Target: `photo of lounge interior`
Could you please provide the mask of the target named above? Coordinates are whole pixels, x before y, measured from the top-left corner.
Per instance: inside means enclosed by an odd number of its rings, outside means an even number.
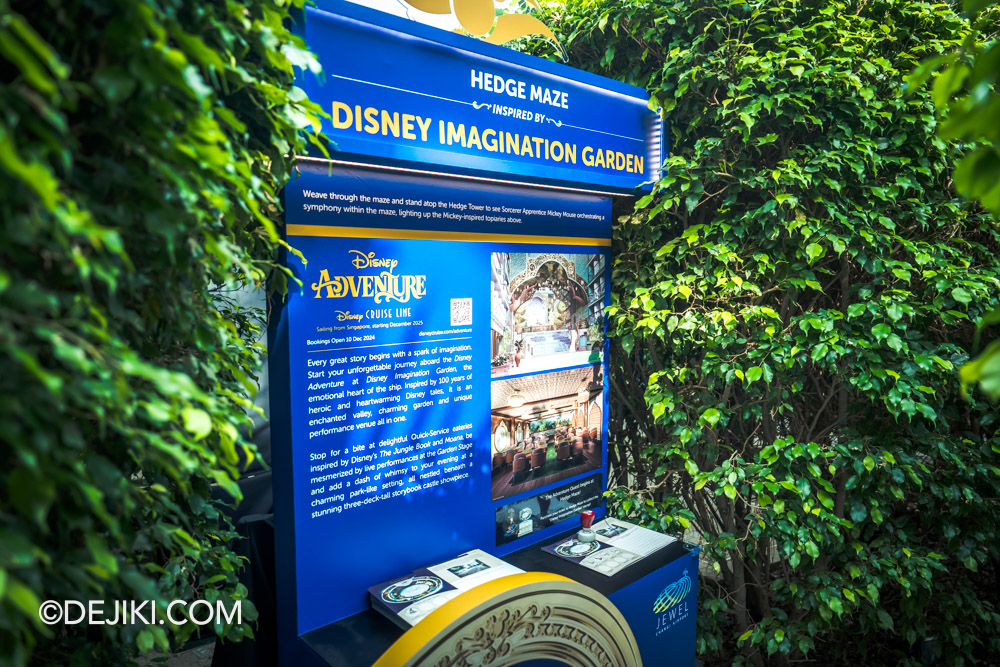
[[[599,360],[603,330],[603,312],[605,292],[605,259],[600,254],[520,253],[493,253],[491,257],[491,373],[493,377],[529,373],[590,363]]]
[[[602,411],[603,401],[602,378],[590,368],[577,368],[523,377],[494,381],[491,385],[491,418],[492,496],[494,500],[538,488],[600,467],[602,455]]]

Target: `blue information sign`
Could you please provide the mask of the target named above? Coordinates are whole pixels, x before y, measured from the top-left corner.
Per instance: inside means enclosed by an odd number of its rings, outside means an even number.
[[[466,37],[431,28],[338,0],[329,0],[305,11],[304,32],[308,44],[318,55],[325,70],[320,78],[309,77],[304,85],[309,97],[332,116],[323,120],[323,131],[334,141],[335,158],[405,164],[426,169],[543,183],[599,192],[629,192],[656,179],[663,159],[663,131],[658,114],[647,108],[648,96],[642,89]]]
[[[611,207],[609,198],[434,177],[322,166],[307,170],[285,190],[287,241],[299,254],[290,254],[287,264],[302,286],[291,290],[275,348],[288,354],[272,366],[273,391],[289,391],[275,400],[287,408],[275,432],[289,434],[287,449],[275,452],[277,464],[291,472],[292,525],[278,524],[279,550],[291,547],[294,570],[280,571],[281,585],[294,587],[299,635],[368,608],[367,588],[477,547],[501,555],[566,529],[584,509],[599,509],[606,484],[606,386],[603,362],[603,309],[607,303]]]
[[[303,158],[301,175],[284,190],[290,293],[271,323],[272,414],[280,636],[291,639],[371,608],[368,590],[474,548],[502,556],[576,526],[581,510],[603,514],[603,492],[607,487],[607,381],[603,313],[610,295],[611,200],[604,193],[630,193],[656,180],[664,156],[662,124],[641,89],[338,0],[320,0],[306,9],[299,28],[323,65],[323,76],[302,81],[308,96],[331,115],[323,121],[333,159]],[[667,582],[649,617],[662,629],[691,623],[674,601],[687,582],[681,575]],[[292,661],[287,640],[282,655]]]

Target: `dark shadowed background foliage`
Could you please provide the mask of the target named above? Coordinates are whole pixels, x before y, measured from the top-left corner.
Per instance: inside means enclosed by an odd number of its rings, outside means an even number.
[[[164,650],[193,633],[194,625],[43,626],[38,618],[39,602],[48,599],[157,600],[161,619],[169,599],[239,600],[246,593],[234,575],[240,564],[226,544],[234,533],[209,498],[212,484],[237,494],[238,462],[254,454],[237,430],[246,420],[262,350],[256,345],[262,313],[242,310],[226,295],[237,286],[264,282],[279,243],[277,193],[290,174],[286,154],[303,148],[303,130],[315,128],[314,108],[292,84],[295,68],[317,69],[316,61],[282,25],[290,9],[303,0],[0,1],[0,476],[0,664],[114,664],[154,647]],[[253,606],[243,604],[244,624],[216,625],[215,632],[234,640],[252,634]]]

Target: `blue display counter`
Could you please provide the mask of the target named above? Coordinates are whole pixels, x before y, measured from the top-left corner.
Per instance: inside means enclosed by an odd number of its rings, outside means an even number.
[[[505,557],[506,561],[528,572],[549,572],[574,580],[605,596],[619,609],[630,625],[642,658],[642,664],[648,667],[695,667],[695,609],[697,598],[697,576],[700,548],[687,543],[676,542],[613,577],[607,577],[544,552],[536,545],[519,550]],[[379,613],[369,610],[302,635],[297,642],[297,664],[322,666],[371,667],[403,635],[403,631]],[[657,604],[662,594],[679,581],[686,593],[671,605]],[[573,536],[574,531],[569,531],[556,539]]]

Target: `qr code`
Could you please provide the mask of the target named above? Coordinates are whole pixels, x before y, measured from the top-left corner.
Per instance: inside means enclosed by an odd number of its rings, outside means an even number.
[[[451,299],[450,303],[451,309],[451,326],[463,326],[472,324],[472,298],[461,298],[459,299]]]

